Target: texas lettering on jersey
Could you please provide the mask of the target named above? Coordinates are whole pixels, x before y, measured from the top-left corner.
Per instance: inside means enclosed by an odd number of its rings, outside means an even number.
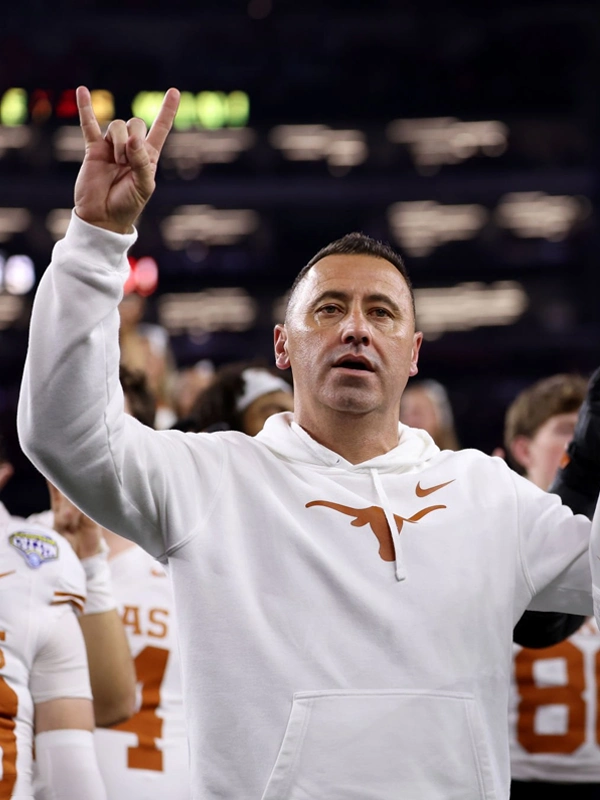
[[[369,526],[379,542],[379,555],[383,561],[395,561],[395,552],[392,537],[387,522],[384,509],[378,506],[373,506],[362,508],[355,508],[325,500],[316,500],[308,503],[304,507],[323,506],[354,518],[350,524],[355,527]],[[408,517],[393,514],[399,534],[401,533],[404,523],[415,523],[432,512],[446,508],[446,505],[433,505],[420,510]],[[416,486],[415,492],[418,497],[424,497],[441,489],[453,482],[452,480],[432,487],[422,488],[420,482]]]

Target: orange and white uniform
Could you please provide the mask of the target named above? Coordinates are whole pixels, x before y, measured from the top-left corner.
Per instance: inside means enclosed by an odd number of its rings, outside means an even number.
[[[4,506],[0,505],[0,800],[33,797],[32,776],[35,704],[61,698],[91,698],[86,650],[75,612],[83,610],[86,592],[84,570],[68,542],[59,534],[30,522],[10,516]]]
[[[183,702],[170,580],[163,567],[137,545],[109,558],[114,593],[135,661],[138,686],[138,707],[136,713],[127,721],[111,728],[97,729],[95,735],[97,756],[109,800],[143,800],[164,797],[170,800],[188,800],[191,796]]]
[[[511,689],[509,720],[512,777],[516,780],[561,783],[600,783],[600,633],[595,620],[591,618],[573,635],[557,645],[540,649],[522,648],[515,645],[514,670]]]

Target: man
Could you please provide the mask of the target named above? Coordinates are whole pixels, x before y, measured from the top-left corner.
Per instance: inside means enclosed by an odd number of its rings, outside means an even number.
[[[237,432],[202,434],[149,430],[125,415],[118,377],[118,310],[134,221],[153,191],[157,160],[176,111],[178,92],[170,90],[147,137],[141,120],[112,122],[104,139],[92,111],[89,91],[80,87],[77,92],[87,152],[76,184],[75,214],[38,289],[19,410],[19,432],[25,451],[79,507],[110,529],[137,541],[170,565],[180,632],[183,685],[188,706],[193,798],[251,800],[333,798],[481,800],[508,796],[507,708],[513,626],[526,608],[584,614],[592,612],[588,549],[591,523],[510,470],[505,463],[474,451],[440,452],[428,435],[398,424],[400,399],[409,375],[416,374],[422,335],[415,330],[413,297],[402,261],[391,249],[358,234],[345,237],[317,254],[295,280],[284,325],[275,326],[276,364],[294,375],[294,412],[272,416],[256,438]]]
[[[553,789],[568,793],[570,798],[596,798],[600,793],[600,744],[597,740],[595,716],[600,674],[600,635],[595,621],[582,619],[579,629],[565,641],[551,647],[536,649],[515,647],[514,667],[509,718],[512,775],[511,800],[531,797],[532,791]],[[581,376],[560,374],[538,381],[518,395],[507,411],[505,426],[505,446],[509,461],[521,474],[543,489],[549,486],[573,437],[579,410],[586,397],[587,383]]]

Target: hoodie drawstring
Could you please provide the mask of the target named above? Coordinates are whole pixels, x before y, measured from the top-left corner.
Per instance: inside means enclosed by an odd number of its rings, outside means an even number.
[[[394,516],[394,514],[390,507],[390,504],[377,469],[372,468],[369,471],[373,480],[376,492],[382,506],[388,526],[394,547],[395,555],[395,575],[397,580],[401,581],[405,580],[407,576],[402,551],[401,540]]]

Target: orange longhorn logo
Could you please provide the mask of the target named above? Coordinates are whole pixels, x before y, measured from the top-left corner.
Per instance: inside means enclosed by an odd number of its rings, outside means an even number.
[[[369,524],[379,543],[379,554],[383,561],[395,561],[395,551],[391,533],[388,526],[384,510],[380,507],[374,506],[358,509],[327,501],[318,500],[307,503],[305,507],[324,506],[344,514],[354,517],[351,526],[360,527]],[[422,509],[409,518],[405,518],[394,514],[394,519],[400,534],[404,523],[415,523],[433,511],[446,508],[446,505],[436,505]]]

